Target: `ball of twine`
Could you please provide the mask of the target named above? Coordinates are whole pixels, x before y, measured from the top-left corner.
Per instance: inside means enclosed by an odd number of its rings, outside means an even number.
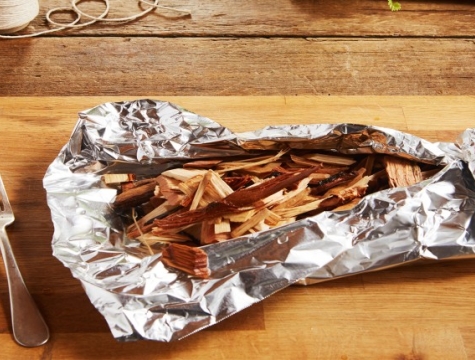
[[[10,34],[24,29],[39,13],[39,4],[38,0],[0,0],[0,34]]]

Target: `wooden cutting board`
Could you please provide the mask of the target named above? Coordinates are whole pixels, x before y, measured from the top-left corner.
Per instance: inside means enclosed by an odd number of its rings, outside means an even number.
[[[108,101],[132,100],[139,97],[132,96],[124,97],[0,97],[0,172],[6,185],[17,220],[8,231],[26,282],[45,315],[52,332],[51,341],[42,348],[25,349],[12,342],[7,291],[4,268],[0,268],[0,338],[2,359],[126,359],[130,358],[151,359],[347,359],[475,359],[475,308],[472,300],[475,293],[475,260],[468,260],[431,264],[422,264],[360,275],[307,287],[291,287],[209,329],[205,330],[176,343],[167,344],[151,342],[117,343],[113,338],[104,320],[89,302],[77,280],[50,254],[53,231],[42,182],[46,169],[67,141],[76,123],[78,112]],[[150,94],[151,99],[168,100],[216,121],[236,132],[255,130],[267,125],[321,123],[363,123],[393,128],[423,137],[430,141],[454,141],[464,129],[475,126],[475,97],[385,97],[370,96],[348,97],[164,97]]]

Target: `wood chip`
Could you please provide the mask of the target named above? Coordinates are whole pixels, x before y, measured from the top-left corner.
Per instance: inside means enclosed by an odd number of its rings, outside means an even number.
[[[112,205],[114,208],[119,209],[129,208],[137,206],[143,203],[148,201],[154,194],[155,188],[157,184],[155,180],[151,182],[141,186],[132,188],[117,195]]]
[[[313,153],[314,154],[309,154],[303,155],[304,158],[318,162],[349,166],[349,165],[353,165],[355,162],[354,158],[348,156],[334,155],[323,154]]]
[[[271,216],[271,212],[266,208],[264,208],[248,220],[240,225],[231,232],[231,233],[232,238],[240,236],[244,234],[250,229],[257,225],[259,222],[263,221],[269,216]]]
[[[134,174],[105,174],[102,176],[102,180],[106,185],[111,186],[117,185],[123,183],[132,182],[136,179],[136,175]]]
[[[207,171],[208,170],[198,169],[190,169],[180,168],[176,168],[174,169],[166,170],[161,174],[167,177],[175,179],[183,182],[188,180],[198,175],[204,175]]]
[[[197,247],[193,247],[180,244],[171,244],[162,251],[162,258],[163,262],[168,265],[179,269],[187,273],[193,274],[198,277],[205,278],[209,277],[210,273],[208,266],[208,261],[207,254],[201,249]]]
[[[151,231],[153,224],[145,225],[149,222],[156,218],[162,217],[173,212],[178,209],[178,205],[172,205],[166,201],[159,206],[150,212],[145,215],[135,223],[129,226],[127,230],[127,235],[132,238],[136,237],[142,233],[147,231]],[[141,232],[137,228],[137,224],[141,228]]]
[[[224,160],[196,160],[198,161],[193,161],[185,163],[182,168],[189,169],[193,169],[191,168],[198,169],[211,169],[223,161]]]
[[[137,237],[136,238],[140,241],[149,245],[153,245],[157,243],[170,242],[189,242],[191,239],[187,236],[182,234],[172,233],[159,233],[149,232],[144,234]]]
[[[186,196],[182,191],[179,186],[182,181],[163,175],[159,175],[156,179],[159,185],[159,191],[162,196],[167,199],[168,202],[172,205],[180,205]]]
[[[236,223],[242,223],[250,219],[255,214],[256,210],[252,207],[251,209],[239,212],[222,215],[226,218],[230,220],[229,221]]]
[[[422,173],[419,165],[412,161],[406,159],[389,156],[385,156],[383,160],[388,177],[389,181],[389,185],[392,187],[405,187],[413,185],[423,180]]]
[[[194,210],[197,209],[200,202],[205,192],[205,189],[208,185],[211,179],[211,174],[212,174],[209,170],[202,178],[202,179],[195,193],[192,201],[190,206],[190,210]]]
[[[285,154],[289,151],[288,149],[286,150],[282,150],[277,154],[273,156],[270,156],[240,161],[230,162],[224,162],[218,165],[216,169],[219,173],[251,168],[269,163],[274,162],[281,158]]]
[[[183,168],[168,170],[154,178],[137,181],[127,174],[120,174],[104,178],[104,182],[119,190],[113,206],[123,212],[128,208],[142,212],[142,216],[127,227],[127,236],[139,240],[152,252],[151,246],[157,243],[168,244],[163,252],[163,259],[166,264],[196,276],[209,277],[206,254],[199,247],[187,245],[192,242],[200,246],[231,239],[291,223],[299,219],[329,210],[338,211],[350,210],[359,203],[368,191],[374,191],[391,186],[409,186],[437,173],[438,167],[425,165],[423,174],[419,164],[402,158],[372,154],[353,158],[352,156],[284,149],[275,154],[230,161],[212,160],[199,160],[186,163]]]

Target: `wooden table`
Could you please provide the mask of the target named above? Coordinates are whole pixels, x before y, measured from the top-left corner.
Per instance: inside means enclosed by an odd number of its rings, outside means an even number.
[[[53,229],[42,183],[46,169],[69,138],[80,111],[108,101],[144,98],[170,100],[239,132],[256,129],[268,124],[352,122],[385,126],[409,132],[432,141],[453,141],[466,128],[475,126],[475,45],[475,4],[470,1],[402,1],[403,10],[392,14],[384,0],[345,1],[275,0],[216,1],[170,0],[166,3],[190,9],[193,17],[172,20],[153,14],[127,25],[96,25],[80,30],[67,31],[33,39],[0,40],[0,170],[16,214],[16,223],[8,230],[23,276],[51,328],[51,340],[43,347],[27,349],[12,342],[5,271],[0,268],[0,358],[5,359],[284,359],[470,359],[475,357],[475,309],[471,301],[475,293],[475,260],[418,265],[364,274],[307,287],[289,288],[211,328],[174,343],[137,342],[120,344],[113,339],[104,320],[91,304],[77,280],[52,256],[51,243]],[[55,0],[41,0],[41,15],[53,6],[65,4]],[[115,15],[123,15],[137,8],[127,1]],[[32,22],[28,31],[44,29],[42,17]]]
[[[475,356],[475,309],[471,301],[475,290],[475,261],[471,260],[398,268],[382,272],[365,274],[307,287],[291,287],[211,328],[178,342],[168,344],[151,342],[117,343],[112,337],[104,320],[90,303],[78,282],[51,254],[52,225],[41,182],[47,167],[67,141],[77,119],[77,112],[107,101],[122,98],[107,97],[36,97],[0,98],[2,160],[0,167],[17,219],[9,233],[27,284],[45,315],[52,332],[51,341],[43,347],[31,349],[22,348],[13,342],[10,331],[6,282],[1,281],[0,334],[2,353],[12,358],[64,358],[93,359],[127,358],[232,359],[264,358],[306,359],[469,359]],[[344,97],[284,96],[272,97],[236,96],[232,97],[162,97],[215,120],[236,131],[257,129],[266,124],[329,122],[356,122],[390,127],[422,136],[432,141],[452,141],[466,128],[472,126],[475,115],[475,97],[384,97],[380,96]],[[0,278],[6,278],[2,268]]]
[[[334,0],[330,1],[302,0],[241,0],[238,5],[234,0],[166,0],[163,4],[190,9],[192,18],[168,19],[155,13],[127,25],[94,25],[83,29],[51,34],[43,38],[0,42],[0,94],[11,96],[42,95],[47,96],[94,95],[144,95],[155,93],[162,95],[306,95],[462,95],[474,93],[475,55],[475,4],[469,0],[400,0],[404,9],[396,13],[389,11],[386,0]],[[139,11],[135,1],[120,1],[120,5],[112,6],[111,16],[121,17]],[[41,14],[54,7],[67,5],[69,0],[40,0]],[[32,22],[29,31],[45,30],[44,15]],[[93,14],[99,14],[103,7],[95,3]]]

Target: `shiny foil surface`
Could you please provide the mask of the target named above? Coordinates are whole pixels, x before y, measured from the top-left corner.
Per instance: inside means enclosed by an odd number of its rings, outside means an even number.
[[[435,260],[473,257],[475,244],[473,220],[475,209],[475,163],[474,130],[468,129],[453,143],[430,143],[414,136],[390,129],[352,124],[324,124],[272,126],[250,133],[235,133],[213,121],[167,102],[148,100],[103,104],[81,113],[69,141],[49,167],[43,181],[54,226],[52,245],[54,256],[63,263],[82,284],[92,303],[105,318],[115,338],[122,341],[145,339],[167,342],[179,339],[212,325],[293,284],[311,284],[368,271],[383,269],[425,259]],[[141,175],[157,174],[190,159],[233,156],[285,147],[320,149],[350,154],[367,153],[391,154],[445,166],[436,176],[413,186],[386,190],[368,195],[351,211],[327,212],[274,229],[203,247],[209,258],[210,279],[197,279],[163,265],[160,254],[149,256],[138,250],[139,242],[125,238],[122,220],[109,207],[116,194],[115,189],[105,187],[101,181],[101,174],[131,172]]]

